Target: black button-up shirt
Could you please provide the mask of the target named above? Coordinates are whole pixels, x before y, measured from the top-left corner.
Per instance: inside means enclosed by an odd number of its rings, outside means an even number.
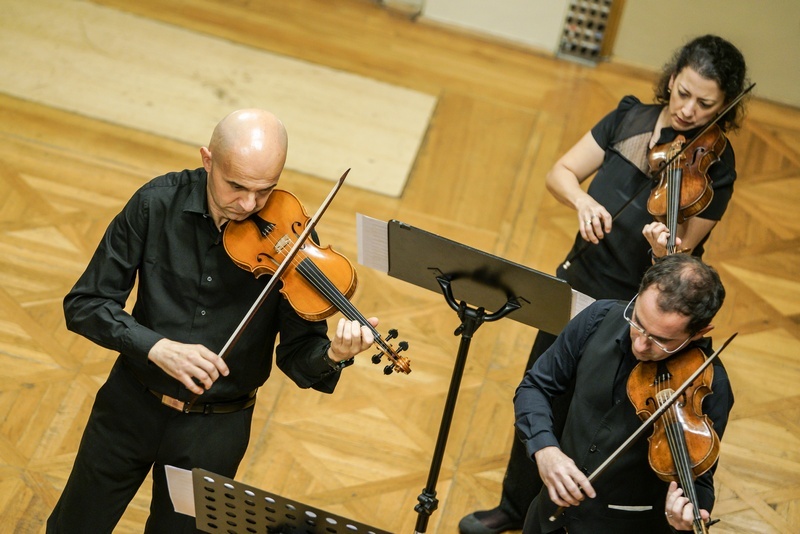
[[[516,419],[515,424],[519,438],[524,441],[528,455],[532,458],[537,451],[548,446],[561,447],[553,425],[552,403],[554,398],[567,391],[578,372],[587,346],[604,321],[613,321],[608,340],[609,353],[593,355],[608,361],[617,366],[613,371],[613,384],[594,382],[592,386],[609,397],[609,404],[630,403],[627,392],[627,381],[638,361],[632,353],[630,327],[621,314],[626,303],[609,300],[601,300],[593,303],[571,320],[551,347],[541,356],[527,373],[516,392],[514,403]],[[727,372],[718,357],[712,364],[714,374],[711,387],[713,393],[703,398],[702,411],[710,420],[719,438],[723,436],[734,400]],[[713,474],[716,466],[695,480],[699,500],[705,509],[711,510],[714,502]],[[688,347],[698,347],[708,353],[711,343],[711,338],[703,338],[691,343]],[[579,408],[570,408],[570,417],[580,417]],[[592,444],[585,444],[590,453]],[[618,444],[624,441],[624,435]]]
[[[236,266],[226,253],[220,233],[208,212],[206,191],[207,173],[201,168],[169,174],[156,178],[137,191],[109,226],[86,270],[64,300],[67,327],[102,346],[119,352],[127,369],[152,390],[185,400],[189,398],[191,392],[146,358],[152,346],[162,338],[184,343],[200,344],[217,353],[222,349],[268,282],[266,275],[257,280],[254,275]],[[201,397],[205,403],[236,398],[262,385],[270,374],[276,337],[280,332],[280,343],[275,352],[278,366],[301,387],[332,393],[338,378],[321,357],[329,343],[325,321],[313,322],[300,318],[276,289],[266,298],[226,357],[231,373],[221,378]],[[137,290],[135,305],[130,315],[125,309],[127,299],[135,286]]]

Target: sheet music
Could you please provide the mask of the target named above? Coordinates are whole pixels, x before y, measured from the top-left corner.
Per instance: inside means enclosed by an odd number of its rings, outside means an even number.
[[[358,263],[388,274],[389,268],[388,245],[388,223],[359,213],[356,216],[357,233],[358,255]]]
[[[192,472],[187,470],[168,465],[166,465],[165,470],[170,497],[172,501],[175,512],[195,517],[194,493],[193,484]]]
[[[576,290],[572,289],[572,297],[570,315],[570,319],[574,318],[576,315],[596,300],[591,297]]]

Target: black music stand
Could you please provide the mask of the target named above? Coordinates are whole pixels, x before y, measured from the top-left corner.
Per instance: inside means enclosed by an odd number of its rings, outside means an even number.
[[[196,528],[204,532],[219,534],[248,534],[252,533],[269,534],[392,534],[387,531],[382,530],[261,490],[196,467],[192,472],[192,482],[194,493]]]
[[[415,529],[416,534],[426,533],[428,518],[438,506],[435,488],[438,477],[472,335],[483,322],[490,322],[507,317],[557,335],[571,318],[572,290],[565,281],[424,231],[392,219],[388,224],[388,275],[430,290],[441,292],[452,309],[457,312],[461,323],[453,334],[462,336],[441,423],[427,483],[415,507],[418,517]],[[485,309],[497,310],[488,314]]]

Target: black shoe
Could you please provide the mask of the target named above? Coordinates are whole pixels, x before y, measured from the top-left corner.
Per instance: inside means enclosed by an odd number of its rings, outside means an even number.
[[[460,521],[458,526],[460,534],[497,534],[508,531],[522,529],[523,525],[523,520],[510,517],[498,507],[491,510],[479,511],[473,513],[466,516]]]

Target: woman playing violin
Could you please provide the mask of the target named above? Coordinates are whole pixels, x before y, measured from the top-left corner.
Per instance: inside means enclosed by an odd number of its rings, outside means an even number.
[[[656,87],[656,105],[645,105],[632,96],[623,98],[616,110],[605,117],[557,162],[546,178],[548,189],[563,203],[575,209],[579,226],[576,247],[582,247],[581,240],[592,244],[566,268],[562,265],[557,274],[571,283],[573,288],[597,298],[630,299],[643,272],[651,264],[650,248],[656,257],[664,255],[667,229],[663,224],[654,223],[645,206],[648,188],[612,221],[612,217],[628,199],[636,195],[643,181],[653,181],[647,161],[648,152],[655,147],[672,141],[678,133],[691,138],[744,89],[746,80],[744,59],[740,52],[724,39],[709,35],[693,40],[685,46],[667,66]],[[708,172],[714,189],[713,200],[701,214],[685,222],[678,231],[680,249],[700,257],[710,232],[723,215],[732,194],[736,174],[733,148],[728,145]],[[716,123],[725,131],[738,127],[743,113],[743,103],[739,104]],[[579,185],[596,172],[598,173],[585,193]]]
[[[110,225],[87,268],[63,303],[68,328],[120,354],[105,383],[98,392],[69,480],[47,524],[47,533],[110,533],[148,474],[152,471],[153,485],[151,508],[145,532],[196,533],[194,518],[174,511],[167,489],[165,464],[187,469],[198,467],[233,478],[248,444],[256,391],[270,376],[273,360],[300,387],[331,393],[336,387],[342,364],[373,344],[373,333],[356,321],[340,320],[332,339],[328,339],[326,322],[303,320],[277,291],[270,292],[225,360],[218,353],[254,303],[270,277],[257,278],[234,263],[223,248],[223,227],[230,221],[241,221],[262,209],[282,174],[287,151],[287,136],[283,124],[272,114],[255,108],[232,112],[216,126],[208,146],[200,149],[203,167],[158,176],[138,190]],[[137,279],[137,299],[130,314],[124,307]]]
[[[651,174],[648,155],[654,148],[673,141],[679,135],[691,138],[742,92],[746,85],[746,66],[743,56],[735,46],[720,37],[707,35],[693,40],[680,49],[665,67],[655,89],[655,104],[645,104],[633,96],[627,96],[556,162],[546,178],[547,189],[561,202],[575,210],[578,230],[572,249],[557,270],[557,276],[567,281],[575,289],[596,299],[630,300],[636,293],[640,279],[655,257],[666,255],[667,227],[654,219],[647,209],[648,193],[657,182]],[[514,529],[521,525],[529,503],[541,486],[534,466],[519,443],[515,441],[505,476],[500,505],[492,510],[476,512],[465,517],[460,524],[461,534],[492,534]],[[714,196],[703,212],[679,225],[676,243],[679,250],[701,257],[710,232],[723,215],[731,197],[736,176],[734,152],[729,143],[708,170]],[[739,128],[744,112],[744,101],[740,101],[716,123],[724,132]],[[555,336],[539,331],[525,370],[553,343]],[[556,419],[562,419],[568,404],[556,405]],[[594,175],[586,192],[580,185]]]
[[[673,254],[658,260],[644,275],[637,296],[630,301],[598,300],[573,319],[523,379],[514,400],[517,433],[535,462],[545,486],[530,506],[523,529],[524,534],[558,532],[602,534],[671,533],[670,529],[691,530],[692,508],[677,487],[658,478],[648,463],[648,440],[639,439],[590,484],[586,475],[596,470],[641,423],[625,391],[629,377],[638,362],[675,362],[686,348],[707,347],[708,339],[702,337],[712,329],[711,321],[724,300],[725,291],[715,270],[689,254]],[[713,394],[703,398],[703,407],[719,437],[723,434],[734,400],[725,369],[714,360]],[[707,521],[714,502],[713,467],[694,480],[701,517]],[[563,431],[557,435],[553,425],[552,402],[567,391],[574,381],[574,394]],[[556,506],[566,507],[564,513],[551,522]]]

